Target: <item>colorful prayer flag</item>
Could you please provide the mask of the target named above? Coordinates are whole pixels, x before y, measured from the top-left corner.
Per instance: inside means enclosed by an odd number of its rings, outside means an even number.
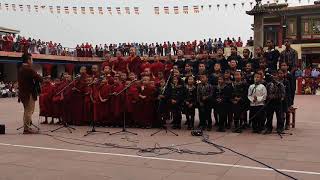
[[[90,14],[94,14],[94,7],[89,7],[90,13]]]
[[[140,14],[139,7],[134,7],[134,11],[136,15],[139,15]]]
[[[130,14],[130,8],[129,7],[125,7],[125,12],[126,14]]]
[[[12,4],[12,10],[15,11],[16,11],[16,5],[14,4]]]
[[[188,6],[183,6],[183,12],[184,14],[188,14]]]
[[[61,7],[60,6],[56,6],[57,13],[60,14],[61,10]]]
[[[121,15],[121,11],[120,7],[116,7],[117,14],[120,15]]]
[[[81,7],[81,14],[86,14],[86,10],[85,7]]]
[[[165,6],[167,7],[164,7],[164,12],[165,14],[169,14],[169,7]]]
[[[100,15],[103,15],[104,14],[103,9],[102,7],[98,7],[98,11]]]
[[[108,12],[111,16],[112,14],[112,8],[111,7],[107,7]]]
[[[28,12],[32,11],[31,10],[31,5],[27,5]]]
[[[64,9],[65,14],[69,14],[69,7],[67,6],[65,6]]]
[[[38,5],[34,5],[35,12],[39,12],[39,6]]]
[[[73,8],[73,14],[77,14],[77,7],[73,7],[72,10]]]
[[[174,6],[174,12],[175,14],[179,14],[179,10],[178,6]]]
[[[154,12],[157,16],[158,15],[160,14],[159,9],[159,7],[154,7]]]
[[[199,13],[199,6],[193,6],[194,12],[195,13]]]

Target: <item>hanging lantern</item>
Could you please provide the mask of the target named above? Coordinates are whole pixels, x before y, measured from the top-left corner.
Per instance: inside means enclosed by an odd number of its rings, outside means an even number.
[[[243,1],[241,4],[243,9],[245,4]]]
[[[233,3],[233,6],[235,10],[236,4],[237,3]]]
[[[253,3],[254,2],[250,2],[250,5],[252,9]]]
[[[212,5],[209,5],[209,9],[211,12]]]
[[[217,4],[217,8],[219,11],[220,7],[220,4]]]
[[[229,4],[225,4],[225,8],[227,9],[228,5]]]

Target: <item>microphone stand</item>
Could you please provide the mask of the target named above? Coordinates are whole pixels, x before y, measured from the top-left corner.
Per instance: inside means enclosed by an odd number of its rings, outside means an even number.
[[[59,127],[53,130],[50,131],[53,132],[54,132],[59,130],[63,128],[65,128],[70,132],[68,133],[72,133],[72,130],[76,130],[75,128],[70,126],[63,117],[62,119],[61,117],[62,121],[62,125]],[[61,93],[73,84],[77,78],[76,78],[73,80],[68,84],[61,90],[57,93],[55,94],[57,95],[61,94]]]
[[[124,109],[123,116],[123,125],[122,130],[117,132],[111,133],[109,134],[112,135],[119,134],[124,133],[124,134],[128,133],[134,135],[138,135],[137,133],[131,132],[126,129],[126,113]],[[133,81],[122,90],[120,92],[115,94],[115,96],[121,95],[121,94],[125,92],[126,94],[128,89],[129,88],[133,85],[135,81],[138,81],[136,80],[135,80]]]
[[[178,134],[167,128],[166,122],[161,122],[163,123],[158,131],[155,132],[150,135],[151,136],[153,136],[161,132],[161,131],[165,131],[167,135],[168,131],[173,134],[173,135],[178,136]],[[172,76],[172,72],[171,72],[166,82],[164,89],[162,90],[160,95],[163,95],[167,89],[169,82]],[[162,102],[162,101],[161,97],[159,100],[158,109],[158,117],[160,114],[160,106]],[[161,117],[161,121],[163,121],[162,119]]]
[[[110,134],[110,132],[101,131],[97,131],[95,128],[94,112],[94,109],[93,111],[93,117],[91,122],[92,126],[92,128],[89,132],[88,130],[87,133],[83,136],[86,136],[96,133]],[[94,104],[93,97],[91,97],[92,101],[92,107],[91,109],[90,107],[91,111],[93,107],[94,108],[95,105]],[[100,95],[100,92],[99,93]]]

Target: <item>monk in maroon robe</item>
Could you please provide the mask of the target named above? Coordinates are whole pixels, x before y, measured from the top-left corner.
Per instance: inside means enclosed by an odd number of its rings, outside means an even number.
[[[161,62],[160,61],[160,56],[156,55],[154,58],[154,62],[151,66],[151,70],[152,74],[156,77],[158,77],[158,73],[160,72],[164,72],[165,68],[165,65]]]
[[[63,76],[64,76],[64,83],[65,85],[64,90],[62,93],[62,104],[63,110],[62,117],[62,121],[65,123],[71,124],[72,122],[72,111],[71,111],[73,107],[72,106],[72,99],[73,89],[72,91],[73,86],[69,83],[72,83],[72,79],[70,75],[66,72],[65,72]]]
[[[151,68],[151,64],[148,62],[149,58],[148,56],[144,56],[142,59],[142,64],[140,65],[141,69],[141,73],[142,72],[146,71],[144,70],[148,68],[150,69]]]
[[[156,89],[152,86],[150,86],[150,77],[146,76],[145,75],[142,79],[142,83],[140,87],[138,89],[139,94],[139,98],[137,106],[141,110],[139,111],[140,113],[139,117],[136,121],[137,125],[143,128],[151,128],[152,124],[154,120],[154,105],[155,101]]]
[[[48,122],[48,117],[51,117],[52,115],[52,102],[53,88],[53,84],[51,81],[49,76],[44,79],[44,80],[41,87],[41,93],[39,97],[39,104],[40,114],[38,115],[45,117],[45,121],[41,123],[43,124],[47,124]]]
[[[136,55],[136,49],[133,47],[131,47],[130,50],[130,55],[128,59],[128,63],[127,68],[129,73],[132,72],[133,72],[138,76],[140,76],[141,70],[141,62],[142,64],[140,57]]]
[[[114,119],[113,118],[113,114],[111,110],[111,101],[112,85],[108,84],[111,82],[106,79],[103,79],[101,83],[98,95],[100,100],[96,101],[95,111],[97,116],[96,119],[104,125],[111,125],[110,120]]]
[[[111,98],[111,106],[112,104],[111,110],[113,113],[113,119],[110,121],[113,126],[120,126],[122,125],[124,109],[125,109],[124,102],[125,104],[125,92],[121,92],[123,93],[119,94],[125,87],[124,84],[121,83],[120,78],[118,74],[117,73],[114,77],[113,81],[112,93],[110,94],[113,94]]]
[[[113,64],[112,69],[112,70],[114,73],[117,72],[128,73],[127,70],[127,61],[122,57],[122,53],[119,51],[117,51],[116,54],[116,59]]]
[[[72,89],[73,91],[72,96],[72,100],[71,104],[72,108],[71,111],[73,123],[75,125],[81,125],[85,124],[86,119],[85,104],[85,98],[87,91],[88,84],[87,82],[87,78],[88,76],[86,72],[86,67],[84,66],[83,65],[80,69],[80,77],[76,80],[75,81],[74,86]]]
[[[98,79],[100,76],[99,68],[98,65],[92,65],[91,70],[91,76],[93,79],[94,80]]]
[[[136,124],[135,120],[138,118],[137,113],[139,110],[137,104],[137,103],[139,99],[139,95],[137,83],[131,84],[133,81],[127,81],[126,84],[126,86],[131,85],[128,89],[127,91],[126,98],[126,117],[127,121],[126,123],[130,126],[132,126]]]
[[[105,66],[110,66],[110,68],[112,64],[111,61],[111,56],[108,52],[106,55],[105,53],[105,61],[101,64],[101,68],[104,69]]]
[[[53,94],[52,101],[53,105],[52,107],[53,111],[52,120],[51,124],[55,118],[58,119],[58,123],[62,122],[61,121],[62,114],[63,110],[62,102],[63,98],[61,90],[66,86],[66,84],[63,79],[61,82],[60,80],[56,80],[55,82]]]

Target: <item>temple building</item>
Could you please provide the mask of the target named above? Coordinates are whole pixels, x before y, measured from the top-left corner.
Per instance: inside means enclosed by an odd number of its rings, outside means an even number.
[[[273,40],[280,50],[284,48],[283,44],[285,39],[291,39],[293,44],[292,47],[298,51],[299,57],[299,62],[302,67],[320,63],[320,1],[315,1],[313,5],[309,5],[290,7],[286,4],[268,3],[270,4],[261,4],[261,1],[257,0],[256,6],[251,10],[246,13],[255,17],[253,26],[254,36],[254,46],[265,46],[267,40]]]

